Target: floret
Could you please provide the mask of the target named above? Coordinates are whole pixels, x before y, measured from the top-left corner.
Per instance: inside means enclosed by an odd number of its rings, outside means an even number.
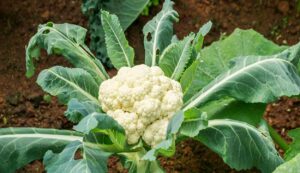
[[[138,65],[131,68],[127,67],[122,67],[118,72],[116,76],[102,83],[99,90],[99,98],[102,108],[107,114],[115,119],[125,130],[128,144],[134,144],[138,142],[141,137],[149,145],[154,146],[166,138],[166,131],[169,121],[176,112],[179,111],[183,103],[182,98],[183,96],[180,84],[176,81],[166,77],[161,69],[157,66],[151,67],[144,65]]]

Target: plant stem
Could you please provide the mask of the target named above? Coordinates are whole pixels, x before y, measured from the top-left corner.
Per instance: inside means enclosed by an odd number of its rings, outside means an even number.
[[[268,124],[268,127],[270,135],[275,142],[281,149],[285,151],[289,148],[288,144],[278,133],[275,129]]]
[[[129,173],[134,173],[132,172],[139,173],[147,173],[152,172],[159,173],[163,173],[163,171],[160,167],[158,162],[156,161],[158,160],[150,161],[146,160],[142,160],[142,158],[146,153],[146,152],[143,148],[142,150],[137,152],[119,153],[122,155],[126,157],[131,163],[129,170]]]

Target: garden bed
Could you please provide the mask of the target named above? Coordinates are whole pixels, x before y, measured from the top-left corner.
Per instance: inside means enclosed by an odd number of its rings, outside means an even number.
[[[0,127],[39,127],[65,129],[70,129],[73,125],[65,119],[63,113],[66,107],[61,105],[53,98],[49,104],[43,99],[44,94],[34,82],[37,78],[27,79],[25,76],[25,52],[24,45],[26,45],[30,37],[34,34],[39,23],[44,23],[50,20],[57,23],[64,22],[72,23],[87,26],[86,18],[80,13],[80,0],[73,1],[61,0],[51,0],[47,1],[29,0],[25,1],[11,0],[9,1],[0,1],[0,26],[2,26],[0,37],[0,81]],[[191,31],[197,31],[201,25],[211,19],[215,26],[205,39],[206,45],[218,39],[222,35],[230,34],[236,27],[244,28],[253,28],[275,42],[281,44],[296,44],[300,39],[300,18],[295,9],[293,2],[287,1],[258,1],[254,2],[249,0],[240,1],[226,0],[215,1],[203,0],[176,0],[175,9],[180,13],[180,22],[174,26],[176,31],[180,39]],[[173,158],[167,159],[160,158],[162,164],[168,172],[214,172],[218,173],[227,172],[237,172],[227,167],[218,156],[200,144],[192,141],[185,141],[178,145],[178,149],[176,154]],[[278,102],[269,105],[266,112],[266,120],[275,127],[277,131],[285,137],[288,130],[300,126],[299,99],[283,99]],[[131,45],[135,48],[138,61],[143,59],[144,55],[142,43],[143,38],[141,30],[142,26],[155,14],[159,11],[160,7],[155,7],[151,12],[149,17],[141,17],[127,30],[127,37]],[[43,58],[40,62],[37,71],[44,68],[59,64],[69,65],[62,58]],[[34,162],[18,172],[44,172],[40,162]],[[110,159],[110,172],[117,172],[123,169],[115,159]],[[254,170],[245,172],[258,172]]]

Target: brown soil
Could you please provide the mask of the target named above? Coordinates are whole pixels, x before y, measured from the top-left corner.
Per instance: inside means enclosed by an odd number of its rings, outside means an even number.
[[[25,78],[25,46],[30,38],[36,31],[38,24],[46,22],[50,20],[57,23],[67,22],[87,26],[86,20],[80,11],[80,6],[81,0],[50,0],[46,1],[34,0],[2,0],[0,3],[0,73],[0,127],[11,127],[28,126],[48,128],[69,129],[73,126],[65,118],[63,113],[66,108],[53,98],[49,104],[43,100],[44,93],[40,89],[35,83],[36,76],[30,79]],[[210,20],[215,24],[210,34],[206,38],[205,45],[209,44],[213,41],[217,40],[222,35],[230,34],[237,27],[244,28],[253,28],[277,43],[284,44],[293,44],[299,42],[300,30],[300,18],[295,9],[295,1],[261,0],[242,0],[238,1],[232,0],[176,0],[175,8],[179,12],[181,21],[175,27],[177,35],[181,38],[192,31],[196,32],[202,24]],[[200,144],[193,141],[186,141],[179,144],[177,152],[175,156],[169,159],[160,159],[167,172],[184,172],[225,173],[238,172],[227,167],[218,156]],[[297,99],[283,99],[268,106],[265,116],[269,123],[279,131],[285,137],[288,130],[300,126],[300,101]],[[143,25],[162,7],[159,6],[152,9],[149,17],[141,17],[128,29],[127,36],[130,42],[135,48],[137,56],[138,62],[142,62],[143,56],[143,46],[142,42],[143,38],[141,30]],[[62,58],[56,57],[42,58],[38,64],[37,73],[42,69],[56,65],[69,65]],[[38,173],[43,172],[43,167],[40,161],[36,161],[17,172],[22,173]],[[119,172],[122,168],[116,158],[112,158],[109,163],[110,167],[110,172]],[[246,172],[258,172],[254,170]]]

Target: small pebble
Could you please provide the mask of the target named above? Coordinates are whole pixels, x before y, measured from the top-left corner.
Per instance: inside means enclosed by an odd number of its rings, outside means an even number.
[[[289,2],[287,1],[280,1],[277,6],[277,8],[281,13],[286,14],[288,13],[289,9]]]

